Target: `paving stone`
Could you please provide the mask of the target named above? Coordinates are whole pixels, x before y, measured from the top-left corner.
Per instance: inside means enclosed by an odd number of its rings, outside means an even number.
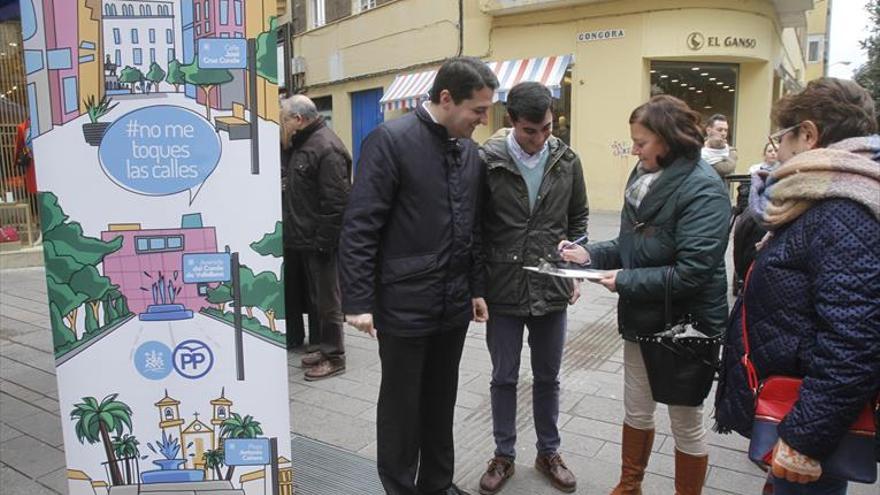
[[[3,495],[56,495],[66,493],[66,490],[55,491],[48,488],[31,479],[19,472],[11,468],[4,463],[0,463],[0,486],[2,486],[2,491]]]
[[[41,477],[37,481],[41,484],[51,489],[60,493],[66,493],[68,487],[67,470],[65,466],[59,469]]]
[[[0,444],[0,457],[4,463],[31,478],[38,478],[64,466],[64,457],[62,451],[33,438],[28,436],[20,436]]]
[[[59,415],[52,415],[41,411],[26,417],[9,421],[11,426],[21,431],[25,431],[30,435],[54,447],[63,448],[63,441],[61,421]]]
[[[13,428],[4,422],[0,422],[0,443],[5,442],[12,439],[23,435],[22,432]]]
[[[736,494],[747,495],[752,495],[761,493],[766,480],[766,476],[755,476],[746,474],[716,466],[711,466],[707,475],[706,486],[731,492]]]

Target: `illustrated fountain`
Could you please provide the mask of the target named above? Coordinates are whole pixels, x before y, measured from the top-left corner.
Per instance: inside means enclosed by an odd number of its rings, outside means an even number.
[[[163,456],[164,458],[152,461],[161,469],[141,472],[141,479],[144,484],[193,482],[204,481],[205,471],[198,469],[180,469],[187,459],[177,458],[181,448],[179,440],[163,431],[161,441],[155,441],[155,448],[153,442],[147,445],[152,452]]]
[[[152,294],[153,304],[149,305],[146,310],[138,315],[140,321],[170,321],[188,319],[193,318],[193,311],[186,309],[184,305],[174,303],[177,294],[181,291],[181,287],[175,287],[172,280],[167,280],[160,270],[158,280],[152,284],[150,291]],[[178,272],[174,272],[174,279],[176,280]],[[142,287],[142,290],[149,290]]]

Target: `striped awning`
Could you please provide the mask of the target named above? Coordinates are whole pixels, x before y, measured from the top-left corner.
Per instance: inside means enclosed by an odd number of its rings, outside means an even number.
[[[548,87],[557,99],[560,95],[561,81],[572,59],[572,55],[561,55],[535,58],[488,62],[487,65],[492,69],[499,81],[499,87],[496,92],[495,97],[496,101],[506,101],[507,94],[512,87],[521,82],[538,82]]]
[[[384,94],[380,102],[384,110],[409,109],[413,109],[423,101],[428,99],[428,94],[436,74],[436,70],[428,71],[397,76]]]
[[[495,96],[495,101],[506,101],[507,94],[512,87],[521,82],[529,81],[542,83],[549,88],[554,96],[558,98],[560,94],[561,81],[572,60],[572,55],[553,56],[502,61],[491,61],[486,63],[496,75],[500,84]],[[423,101],[428,100],[428,94],[437,71],[433,70],[402,75],[397,76],[384,94],[380,102],[384,110],[407,109],[412,109]]]

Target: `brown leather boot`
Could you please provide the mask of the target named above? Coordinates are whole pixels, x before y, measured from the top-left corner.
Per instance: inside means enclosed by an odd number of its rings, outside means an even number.
[[[561,457],[558,453],[547,455],[537,455],[535,462],[535,468],[545,476],[556,489],[568,493],[576,491],[576,479],[573,473],[567,467]]]
[[[631,427],[624,423],[622,437],[622,464],[620,481],[610,495],[641,495],[641,484],[651,451],[654,438],[654,430],[642,430]]]
[[[482,475],[479,485],[479,493],[482,495],[493,495],[497,493],[501,490],[508,479],[514,474],[515,470],[514,462],[510,459],[500,456],[495,456],[489,463],[486,472]]]
[[[708,455],[700,456],[695,456],[683,453],[675,449],[675,495],[699,495],[701,494],[708,467]]]

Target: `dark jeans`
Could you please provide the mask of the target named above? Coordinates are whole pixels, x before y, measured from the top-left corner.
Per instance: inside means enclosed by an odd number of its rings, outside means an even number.
[[[773,495],[846,495],[848,482],[842,480],[822,478],[812,483],[804,484],[790,482],[784,479],[775,478],[771,476],[774,488]]]
[[[557,426],[559,407],[559,374],[566,331],[567,315],[565,311],[557,312],[541,316],[516,317],[493,314],[490,307],[490,316],[486,330],[486,339],[493,366],[492,378],[490,387],[493,422],[493,432],[496,444],[495,455],[514,459],[516,454],[515,445],[517,434],[516,430],[517,388],[524,327],[528,326],[528,341],[531,352],[531,362],[533,377],[533,417],[537,438],[537,452],[542,455],[554,454],[560,446],[560,438]]]
[[[284,285],[287,343],[289,348],[296,347],[304,344],[306,336],[302,314],[310,313],[311,304],[308,295],[308,286],[305,276],[305,267],[302,256],[302,252],[285,248],[283,255],[284,263]],[[312,312],[308,319],[308,338],[310,346],[317,350],[320,339],[320,329],[317,316]]]
[[[377,460],[379,477],[388,495],[440,494],[451,485],[454,467],[453,418],[457,393],[459,365],[467,327],[426,337],[401,337],[384,334],[378,328],[378,337],[382,374],[377,410]]]
[[[343,316],[341,310],[341,295],[338,278],[336,250],[328,252],[303,252],[302,256],[306,268],[305,272],[308,283],[309,293],[320,327],[320,351],[324,357],[334,362],[344,362],[343,325]]]

